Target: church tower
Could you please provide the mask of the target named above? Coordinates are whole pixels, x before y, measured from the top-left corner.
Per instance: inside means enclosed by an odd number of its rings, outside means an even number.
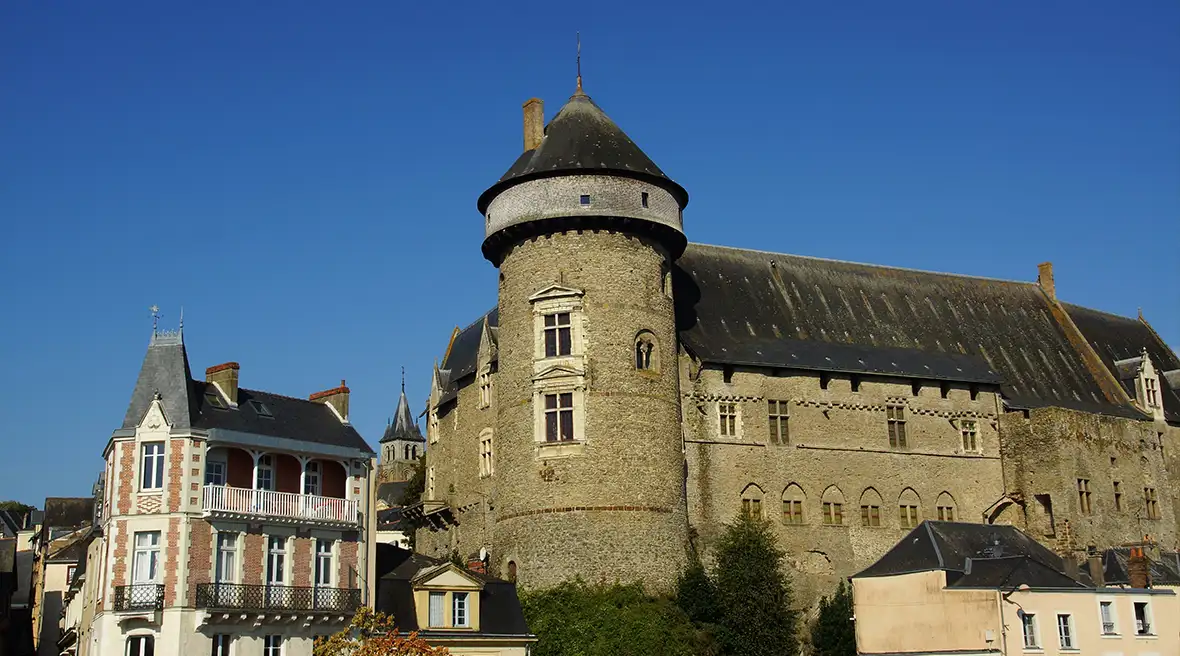
[[[381,460],[379,471],[379,482],[395,482],[406,481],[412,478],[419,457],[423,455],[426,442],[413,418],[405,392],[403,373],[403,379],[401,393],[393,420],[389,422],[380,442]]]
[[[650,590],[670,590],[686,558],[687,529],[671,265],[686,247],[681,217],[688,193],[665,175],[582,90],[580,78],[577,91],[544,128],[542,101],[533,98],[524,104],[525,150],[502,178],[479,197],[478,207],[485,220],[484,256],[499,268],[499,362],[495,448],[497,485],[492,567],[530,587],[545,587],[577,575],[588,581],[644,581]]]

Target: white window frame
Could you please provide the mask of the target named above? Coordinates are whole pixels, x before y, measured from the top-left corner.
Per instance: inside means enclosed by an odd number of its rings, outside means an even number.
[[[1156,636],[1157,634],[1152,610],[1150,600],[1141,598],[1139,599],[1132,599],[1132,614],[1135,624],[1135,631],[1134,635],[1139,637],[1148,636]],[[1143,605],[1144,609],[1144,621],[1141,623],[1135,610],[1137,605]]]
[[[1105,637],[1116,637],[1120,635],[1119,629],[1117,601],[1112,598],[1100,598],[1098,601],[1098,611],[1100,636]],[[1106,631],[1106,625],[1108,622],[1104,619],[1102,609],[1105,607],[1110,609],[1110,621],[1111,631]]]
[[[445,627],[446,617],[445,618],[446,600],[446,592],[428,591],[428,613],[427,623],[429,628],[438,628]]]
[[[1061,650],[1070,651],[1078,651],[1078,637],[1075,628],[1072,614],[1059,611],[1056,615],[1056,628],[1058,640],[1058,644]]]
[[[237,532],[227,531],[221,531],[216,533],[216,545],[214,583],[232,583],[238,582],[238,549],[241,541]]]
[[[335,539],[315,539],[313,581],[315,588],[331,588],[333,584],[333,573],[335,561]]]
[[[322,496],[322,466],[320,462],[316,460],[311,460],[306,463],[304,467],[304,484],[302,492],[305,495]]]
[[[274,457],[269,454],[260,454],[258,458],[256,469],[257,473],[256,480],[256,490],[262,490],[273,491],[275,487]],[[264,486],[264,473],[266,473]]]
[[[470,606],[469,608],[470,593],[466,592],[452,592],[452,626],[456,628],[470,628]]]
[[[282,635],[274,634],[269,634],[264,637],[263,656],[283,656],[285,640]]]
[[[141,461],[139,482],[141,491],[161,491],[164,486],[166,447],[164,441],[153,441],[140,444],[140,457]]]
[[[132,584],[158,584],[160,580],[160,557],[161,551],[160,547],[161,531],[138,531],[133,534],[133,546],[134,550],[132,580]],[[146,577],[142,569],[147,568]]]
[[[147,654],[154,654],[154,634],[134,634],[127,636],[125,644],[125,656],[147,656]],[[137,643],[136,647],[133,652],[133,640]],[[150,642],[151,646],[150,652],[147,646]]]
[[[214,634],[211,641],[212,645],[211,656],[231,656],[231,652],[233,641],[231,634]]]
[[[267,537],[267,544],[265,580],[267,586],[285,586],[287,580],[286,571],[288,550],[287,545],[288,539],[284,536],[272,535]]]
[[[1022,641],[1023,649],[1028,650],[1038,650],[1042,648],[1039,634],[1039,630],[1036,613],[1024,613],[1021,617]],[[1031,627],[1031,635],[1029,630]]]

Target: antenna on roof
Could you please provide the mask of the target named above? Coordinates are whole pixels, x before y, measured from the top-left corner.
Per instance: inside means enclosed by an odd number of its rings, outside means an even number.
[[[150,309],[153,320],[153,336],[157,333],[158,326],[158,322],[160,317],[158,305],[153,304],[149,309]]]
[[[584,93],[582,87],[582,77],[580,67],[580,31],[576,32],[577,44],[576,66],[577,70],[577,86],[575,95],[583,95]]]
[[[405,369],[403,365],[401,368],[401,390],[404,395],[405,387]]]

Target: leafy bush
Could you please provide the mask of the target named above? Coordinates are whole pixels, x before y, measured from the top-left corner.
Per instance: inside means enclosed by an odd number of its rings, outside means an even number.
[[[854,623],[852,619],[854,611],[851,588],[842,580],[835,594],[831,599],[825,596],[821,601],[817,619],[811,630],[811,638],[814,656],[857,656]]]

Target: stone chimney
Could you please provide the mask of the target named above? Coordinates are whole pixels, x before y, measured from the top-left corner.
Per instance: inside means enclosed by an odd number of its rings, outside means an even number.
[[[1099,552],[1088,556],[1088,567],[1090,576],[1095,587],[1105,587],[1104,575],[1103,558]]]
[[[240,365],[236,362],[228,362],[207,368],[206,372],[206,382],[216,385],[223,397],[227,399],[230,405],[234,407],[238,406],[238,385]]]
[[[1128,577],[1131,588],[1144,589],[1149,588],[1151,584],[1150,577],[1150,563],[1144,552],[1143,547],[1131,547],[1128,565]]]
[[[543,101],[537,98],[531,98],[523,104],[524,132],[524,151],[536,149],[540,144],[544,135],[544,118]]]
[[[344,423],[348,423],[349,419],[349,389],[346,385],[343,378],[338,387],[309,395],[309,400],[330,405],[335,411]]]
[[[1043,262],[1038,265],[1038,276],[1037,283],[1042,289],[1047,296],[1056,301],[1054,278],[1052,262]]]

